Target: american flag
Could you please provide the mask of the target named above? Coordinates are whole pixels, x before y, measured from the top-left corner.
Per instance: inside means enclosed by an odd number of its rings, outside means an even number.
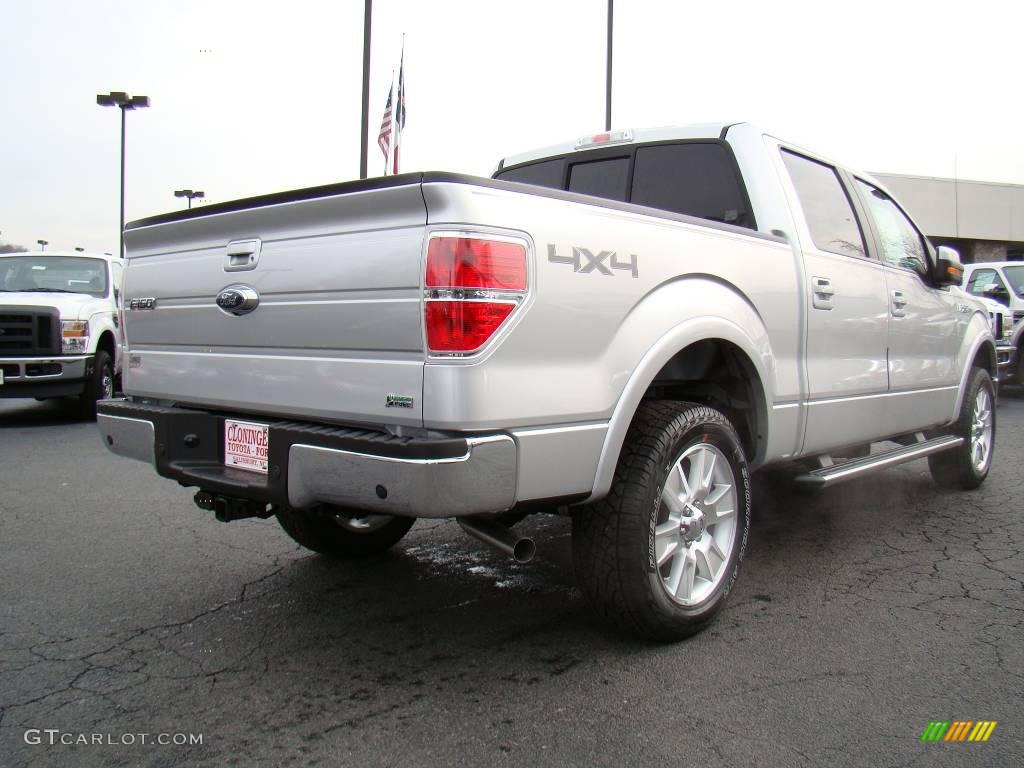
[[[392,100],[393,88],[389,93],[378,138],[378,143],[385,157],[386,169],[388,164],[390,154],[392,134]]]
[[[403,49],[399,71],[397,100],[395,112],[395,122],[396,126],[393,157],[393,174],[399,174],[399,148],[401,141],[401,136],[404,128],[406,112],[405,105],[404,70],[404,38],[403,41]]]

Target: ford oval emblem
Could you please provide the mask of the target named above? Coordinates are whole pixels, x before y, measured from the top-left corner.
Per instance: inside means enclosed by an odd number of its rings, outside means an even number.
[[[240,316],[253,311],[259,305],[259,294],[252,287],[241,285],[233,285],[222,290],[216,297],[216,305],[226,313]]]

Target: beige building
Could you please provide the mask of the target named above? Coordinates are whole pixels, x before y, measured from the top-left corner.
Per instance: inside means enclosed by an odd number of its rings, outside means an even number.
[[[1024,186],[998,183],[879,173],[874,173],[875,177],[891,191],[935,244],[952,246],[958,250],[964,263],[1011,260],[1024,260]]]

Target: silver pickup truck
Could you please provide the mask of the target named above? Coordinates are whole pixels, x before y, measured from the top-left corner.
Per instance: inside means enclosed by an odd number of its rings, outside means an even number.
[[[659,638],[679,638],[700,629],[721,608],[737,576],[751,522],[751,470],[784,462],[804,465],[797,482],[825,486],[925,456],[939,485],[975,489],[989,473],[994,445],[996,354],[986,309],[958,288],[963,269],[950,249],[935,249],[881,184],[745,124],[717,125],[605,134],[503,160],[492,179],[420,172],[239,200],[137,221],[127,227],[125,399],[100,403],[99,430],[110,451],[150,462],[161,475],[198,489],[196,503],[222,520],[275,516],[296,542],[324,554],[343,557],[380,552],[396,543],[418,518],[456,518],[467,531],[524,560],[534,545],[509,527],[530,512],[572,514],[574,558],[581,589],[598,612],[628,631]]]

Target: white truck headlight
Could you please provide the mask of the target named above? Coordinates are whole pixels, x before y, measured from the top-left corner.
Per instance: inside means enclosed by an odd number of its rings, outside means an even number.
[[[88,349],[89,335],[88,321],[70,320],[65,320],[61,322],[62,337],[62,354],[85,354]]]

